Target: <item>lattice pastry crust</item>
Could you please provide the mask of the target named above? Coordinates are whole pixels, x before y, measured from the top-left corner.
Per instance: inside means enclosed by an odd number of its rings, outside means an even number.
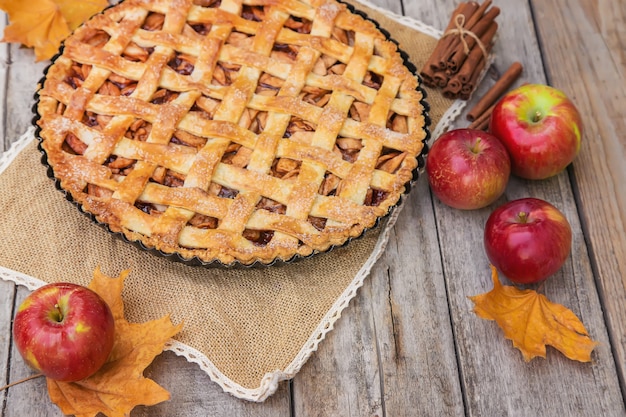
[[[395,205],[413,175],[426,133],[422,98],[417,79],[406,67],[395,46],[372,23],[332,0],[127,0],[92,18],[67,39],[61,53],[48,69],[37,103],[40,142],[57,181],[76,203],[110,229],[150,248],[207,263],[266,263],[323,251],[361,234]]]

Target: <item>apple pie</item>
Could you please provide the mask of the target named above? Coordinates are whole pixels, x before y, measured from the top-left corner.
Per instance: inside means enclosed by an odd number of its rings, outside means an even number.
[[[68,37],[42,79],[35,107],[38,139],[49,171],[68,198],[99,223],[150,250],[205,264],[269,264],[323,252],[362,234],[397,205],[415,175],[428,133],[424,97],[417,77],[396,46],[374,23],[334,0],[126,0],[91,18]]]

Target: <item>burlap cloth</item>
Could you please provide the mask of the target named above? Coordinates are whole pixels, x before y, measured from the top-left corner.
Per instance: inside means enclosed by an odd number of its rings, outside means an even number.
[[[184,329],[168,347],[197,364],[227,392],[246,400],[262,401],[276,390],[277,382],[294,376],[324,337],[363,281],[384,247],[389,224],[385,223],[341,249],[287,265],[255,269],[224,269],[191,267],[146,253],[113,236],[84,216],[56,190],[41,163],[35,140],[30,140],[0,175],[0,234],[2,241],[0,253],[1,277],[32,287],[48,282],[66,281],[87,284],[97,266],[108,276],[117,276],[122,270],[131,269],[123,294],[128,320],[138,322],[154,319],[170,313],[174,323],[184,322]],[[409,55],[412,62],[420,69],[436,42],[434,38],[365,6],[352,1],[361,10],[380,23]],[[427,91],[433,130],[453,103],[434,91]]]

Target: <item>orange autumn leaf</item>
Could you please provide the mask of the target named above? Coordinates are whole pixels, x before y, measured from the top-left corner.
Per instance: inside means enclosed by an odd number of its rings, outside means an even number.
[[[85,20],[108,5],[107,0],[26,0],[22,1],[10,0],[0,0],[0,8],[7,12],[10,24],[5,28],[3,41],[19,43],[34,48],[37,61],[51,58],[58,50],[61,43],[70,33],[74,29]]]
[[[119,278],[109,278],[97,269],[89,286],[105,300],[111,309],[115,320],[115,340],[112,352],[104,366],[92,376],[76,382],[63,382],[47,379],[48,392],[51,399],[61,410],[64,414],[79,417],[95,417],[99,412],[109,417],[125,417],[137,405],[153,405],[170,399],[169,392],[153,381],[143,376],[144,370],[163,349],[167,341],[182,329],[182,325],[174,326],[168,316],[145,323],[129,323],[124,317],[124,304],[121,296],[125,279],[129,271],[122,272]]]
[[[62,40],[69,34],[67,23],[56,4],[51,0],[30,0],[26,1],[0,0],[0,8],[6,11],[9,17],[10,25],[6,27],[2,41],[20,43],[28,47],[33,47],[38,61],[50,58],[56,53]]]
[[[72,31],[89,18],[102,10],[109,5],[108,0],[53,0],[59,8],[68,25],[70,31]]]
[[[491,266],[494,287],[490,292],[475,296],[469,297],[475,304],[474,312],[480,317],[489,320],[495,320],[503,331],[506,338],[512,340],[514,347],[518,348],[527,362],[536,357],[546,357],[546,345],[552,346],[564,354],[567,358],[588,363],[591,359],[591,354],[597,343],[590,338],[583,324],[572,311],[559,304],[553,303],[546,297],[533,290],[522,290],[512,286],[504,286],[500,283],[495,266]]]

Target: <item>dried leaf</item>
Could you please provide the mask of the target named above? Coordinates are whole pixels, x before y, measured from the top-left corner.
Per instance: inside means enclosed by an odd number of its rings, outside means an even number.
[[[491,266],[494,287],[490,292],[475,296],[469,297],[475,304],[474,312],[480,317],[489,320],[495,320],[504,332],[506,338],[512,340],[514,347],[518,348],[527,362],[537,356],[546,358],[546,345],[552,346],[563,353],[567,358],[588,363],[591,359],[591,353],[598,343],[590,338],[584,326],[574,313],[562,305],[553,303],[546,297],[533,290],[522,290],[512,286],[504,286],[500,283],[495,266]]]
[[[5,28],[3,42],[11,42],[20,43],[28,47],[34,48],[37,61],[49,59],[57,52],[62,41],[78,26],[85,20],[108,5],[107,0],[29,0],[25,1],[7,0],[0,0],[0,8],[8,13],[10,24]]]
[[[124,316],[124,306],[122,298],[123,283],[129,272],[124,270],[119,278],[109,278],[96,269],[93,279],[89,287],[100,295],[110,306],[115,320],[116,332],[114,346],[107,363],[95,374],[83,380],[71,383],[47,380],[48,390],[51,400],[58,405],[64,414],[70,414],[80,417],[95,417],[99,412],[109,417],[125,417],[136,405],[153,405],[170,399],[169,392],[151,380],[143,376],[144,370],[163,349],[166,342],[182,329],[182,325],[174,326],[168,316],[152,321],[140,324],[127,322]]]
[[[37,61],[48,59],[56,53],[62,40],[70,33],[65,19],[56,4],[51,0],[30,0],[26,1],[0,0],[0,8],[6,11],[9,17],[10,25],[6,27],[2,41],[20,43],[28,47],[34,47]]]
[[[68,25],[70,31],[72,31],[89,18],[102,10],[109,5],[108,0],[53,0],[59,8]]]

